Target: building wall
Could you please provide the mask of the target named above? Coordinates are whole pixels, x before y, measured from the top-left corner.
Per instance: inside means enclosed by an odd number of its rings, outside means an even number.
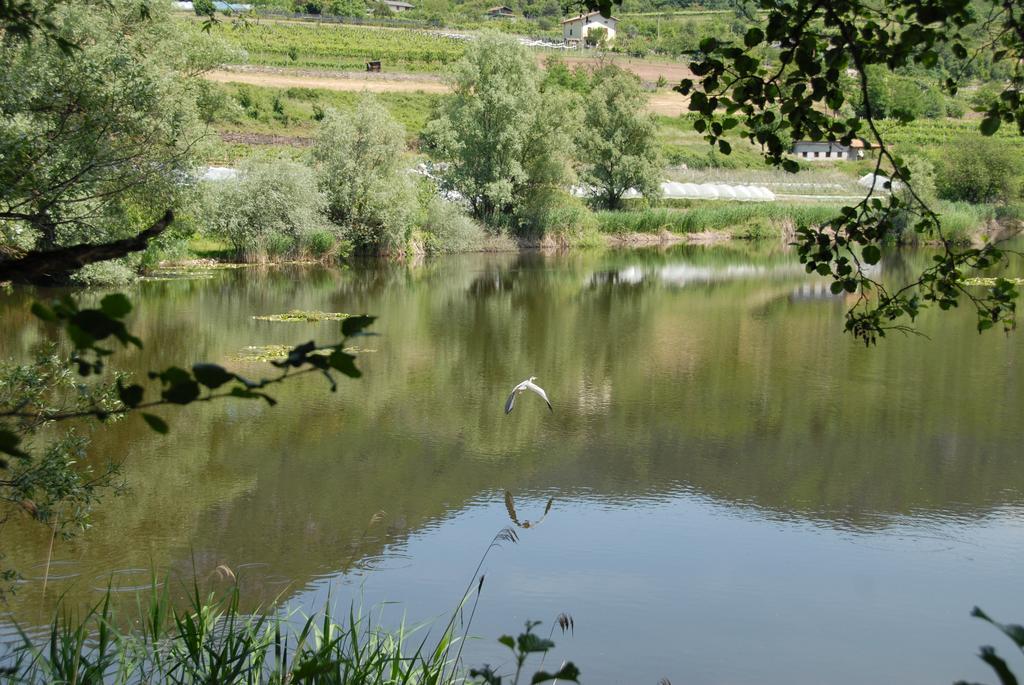
[[[616,28],[617,22],[612,19],[606,18],[599,15],[583,18],[563,24],[563,37],[566,42],[573,41],[578,41],[582,42],[590,31],[594,28],[600,27],[607,29],[607,41],[610,42],[614,40],[616,33]]]
[[[849,159],[854,160],[859,159],[861,155],[859,150],[846,147],[838,144],[823,142],[799,142],[794,144],[792,154],[801,159]]]

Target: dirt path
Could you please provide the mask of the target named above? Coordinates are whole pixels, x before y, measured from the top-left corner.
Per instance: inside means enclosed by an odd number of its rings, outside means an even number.
[[[393,78],[372,75],[360,76],[359,73],[315,74],[292,71],[247,69],[243,70],[215,70],[204,75],[209,80],[225,83],[241,83],[259,86],[284,88],[299,87],[339,91],[398,92],[410,92],[445,93],[450,89],[438,79],[427,77],[413,77]]]
[[[664,89],[652,94],[649,98],[648,103],[648,110],[657,114],[665,116],[678,116],[684,113],[688,112],[689,97],[681,95],[669,89]]]
[[[314,72],[268,68],[245,67],[211,71],[205,75],[208,80],[224,83],[243,83],[257,86],[287,88],[297,87],[328,90],[332,91],[404,92],[447,93],[450,89],[439,77],[428,75],[406,74],[369,74],[362,72]],[[667,88],[650,95],[648,110],[664,116],[677,116],[685,111],[689,100]]]
[[[640,77],[644,82],[655,83],[661,75],[668,81],[669,85],[675,85],[684,78],[692,78],[692,74],[687,65],[681,62],[665,62],[643,60],[613,56],[604,58],[592,57],[577,57],[569,55],[560,56],[569,68],[584,66],[591,68],[595,68],[605,64],[613,64]],[[538,63],[542,65],[549,55],[538,55]]]

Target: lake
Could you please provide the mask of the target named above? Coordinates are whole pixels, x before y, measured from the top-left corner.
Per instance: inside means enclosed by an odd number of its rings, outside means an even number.
[[[925,313],[919,325],[927,337],[894,335],[870,350],[841,331],[848,300],[829,295],[821,279],[805,274],[792,252],[775,246],[681,247],[598,253],[465,255],[408,265],[226,269],[141,283],[125,290],[137,306],[129,326],[147,345],[120,357],[133,372],[211,360],[253,377],[269,371],[258,347],[337,339],[338,323],[271,322],[252,318],[297,309],[377,314],[376,336],[358,340],[361,380],[342,379],[335,394],[322,378],[306,377],[275,390],[280,405],[235,401],[163,411],[171,434],[153,434],[137,416],[96,433],[91,458],[124,459],[127,494],[103,501],[91,530],[69,543],[57,539],[45,597],[41,585],[50,539],[46,530],[12,521],[4,528],[6,561],[26,575],[5,616],[27,627],[47,624],[59,594],[75,605],[97,601],[109,583],[125,597],[149,584],[152,571],[217,585],[216,566],[227,565],[239,576],[247,609],[277,601],[286,609],[314,611],[329,601],[346,611],[351,602],[389,623],[431,621],[440,632],[495,535],[511,523],[505,492],[511,492],[519,522],[547,517],[491,551],[482,567],[486,578],[464,657],[469,665],[509,665],[496,637],[519,631],[526,619],[543,620],[543,635],[562,611],[574,616],[574,634],[555,633],[557,659],[573,659],[587,683],[790,684],[995,680],[976,656],[978,645],[993,644],[1009,657],[1013,645],[968,613],[977,604],[1004,621],[1024,620],[1019,563],[1024,556],[1024,469],[1021,464],[1024,335],[976,334],[972,312]],[[2,295],[1,356],[23,357],[43,334],[28,310],[33,291]],[[509,417],[501,410],[510,387],[530,375],[549,392],[553,413],[535,396],[523,394]],[[898,280],[928,261],[927,252],[886,253],[883,277]]]

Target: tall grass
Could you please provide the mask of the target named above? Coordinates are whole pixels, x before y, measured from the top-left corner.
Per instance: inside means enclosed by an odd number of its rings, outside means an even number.
[[[996,219],[996,211],[993,205],[978,205],[962,202],[945,202],[938,208],[944,237],[956,244],[966,244],[971,242],[972,237],[990,221]]]
[[[136,616],[115,616],[109,588],[103,600],[82,615],[59,607],[49,628],[41,635],[23,632],[15,644],[0,645],[0,683],[61,684],[72,685],[157,683],[175,685],[244,685],[327,684],[450,685],[468,682],[461,660],[462,647],[470,629],[483,586],[482,566],[490,551],[505,542],[516,543],[519,537],[511,527],[500,531],[483,554],[459,602],[440,635],[433,635],[423,626],[388,629],[352,608],[338,621],[329,607],[300,621],[296,613],[274,611],[245,613],[240,610],[238,583],[224,594],[204,596],[194,580],[184,609],[172,604],[167,583],[152,582],[152,589],[139,597]],[[136,626],[122,631],[118,626]]]
[[[732,229],[753,223],[768,223],[781,230],[786,223],[795,226],[806,226],[824,223],[838,214],[838,206],[814,204],[760,203],[709,203],[700,203],[688,209],[657,208],[631,212],[616,212],[604,211],[596,213],[599,230],[605,233],[657,233],[665,230],[675,233],[691,233]]]
[[[461,640],[454,636],[454,621],[433,649],[427,646],[427,635],[413,641],[417,629],[403,626],[388,631],[353,610],[341,621],[334,619],[329,608],[297,625],[292,616],[241,613],[237,587],[224,596],[203,599],[196,588],[187,609],[172,608],[167,593],[154,590],[139,613],[137,624],[142,628],[133,632],[121,632],[115,627],[124,621],[112,611],[109,592],[103,601],[80,617],[68,611],[59,611],[43,640],[25,636],[2,660],[0,683],[109,683],[115,685],[142,683],[194,684],[375,683],[456,683],[452,653]]]

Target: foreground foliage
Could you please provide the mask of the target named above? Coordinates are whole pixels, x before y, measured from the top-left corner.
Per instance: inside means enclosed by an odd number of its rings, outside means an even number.
[[[161,408],[230,399],[263,400],[271,407],[277,403],[268,391],[287,380],[311,373],[322,374],[334,392],[337,388],[335,373],[354,379],[361,376],[349,344],[351,338],[362,335],[375,319],[368,316],[345,316],[340,324],[342,339],[338,344],[319,345],[312,341],[290,348],[282,359],[269,362],[279,373],[255,381],[214,364],[197,362],[189,369],[173,366],[147,373],[157,388],[147,387],[114,372],[108,382],[103,380],[114,352],[108,345],[119,344],[122,349],[143,347],[143,341],[129,331],[124,321],[133,308],[125,295],[113,294],[104,297],[97,308],[82,308],[69,295],[48,304],[36,302],[31,309],[38,318],[62,329],[72,349],[69,357],[59,358],[51,351],[29,366],[7,366],[0,371],[0,496],[6,514],[25,513],[53,528],[53,535],[83,527],[96,500],[117,472],[116,459],[98,473],[82,461],[86,443],[73,431],[38,441],[32,439],[45,427],[74,424],[80,420],[107,421],[137,413],[153,431],[163,434],[170,430],[166,421],[152,411]],[[15,578],[14,570],[4,570],[5,579]]]
[[[808,271],[832,278],[834,292],[860,293],[857,302],[848,312],[846,329],[869,345],[891,330],[911,331],[905,320],[914,321],[922,307],[934,304],[945,311],[965,299],[976,309],[979,332],[999,324],[1007,331],[1015,326],[1017,290],[1003,279],[981,296],[967,291],[961,283],[964,269],[986,269],[1003,260],[1004,253],[994,245],[958,250],[946,236],[938,213],[914,192],[911,168],[887,145],[876,123],[883,103],[873,76],[884,70],[936,67],[941,56],[951,68],[944,85],[954,95],[973,62],[1002,63],[1009,77],[996,97],[985,104],[980,133],[992,136],[1005,121],[1024,133],[1024,77],[1019,64],[1024,51],[1024,20],[1016,3],[955,1],[923,3],[907,0],[871,3],[860,0],[759,0],[767,25],[749,28],[741,45],[707,36],[700,44],[701,53],[691,67],[701,83],[684,80],[677,89],[691,96],[690,109],[700,115],[693,126],[724,154],[731,152],[730,131],[764,146],[766,161],[796,171],[798,163],[787,156],[791,143],[802,139],[836,141],[848,145],[856,138],[866,136],[879,147],[876,172],[885,167],[912,195],[909,204],[895,193],[885,199],[872,192],[863,201],[847,207],[827,225],[798,232],[799,254]],[[939,236],[944,253],[907,285],[892,290],[871,277],[871,267],[881,259],[880,244],[897,229],[896,222],[908,212],[914,215],[913,231]],[[860,91],[855,116],[840,115],[847,101],[847,72],[855,74],[853,87]],[[908,119],[912,112],[894,112]]]
[[[172,605],[168,591],[154,589],[140,605],[136,631],[121,632],[118,628],[125,620],[114,613],[109,592],[104,601],[79,618],[69,611],[60,611],[53,620],[46,640],[36,641],[27,636],[5,657],[0,682],[35,683],[108,683],[118,685],[142,682],[155,682],[171,684],[228,683],[445,683],[456,682],[451,664],[457,643],[450,629],[436,640],[436,646],[428,646],[429,632],[403,627],[391,632],[352,610],[339,621],[327,606],[321,615],[306,618],[277,614],[247,614],[240,611],[237,585],[224,596],[202,596],[195,585],[184,610]]]

